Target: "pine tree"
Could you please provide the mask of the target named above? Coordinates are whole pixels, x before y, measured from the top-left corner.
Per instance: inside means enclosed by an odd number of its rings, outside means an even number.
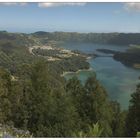
[[[99,124],[103,129],[101,136],[108,137],[108,136],[112,136],[111,124],[112,122],[112,109],[109,101],[108,100],[106,91],[104,89],[97,80],[95,76],[92,76],[94,77],[90,77],[86,82],[85,85],[82,85],[80,81],[76,78],[75,77],[69,80],[67,83],[66,87],[68,94],[70,94],[72,98],[72,101],[74,104],[80,117],[82,123],[80,123],[81,127],[81,131],[85,134],[89,127],[90,126],[92,126],[92,124],[96,124],[98,122]]]
[[[17,88],[20,90],[20,96],[17,96],[20,100],[18,108],[21,108],[18,112],[15,117],[19,117],[17,121],[15,119],[16,125],[17,123],[16,127],[22,127],[23,129],[23,124],[34,136],[39,137],[68,137],[72,136],[73,132],[78,128],[77,121],[78,123],[78,116],[74,107],[66,93],[61,82],[56,79],[55,78],[50,72],[48,67],[47,66],[46,62],[40,61],[39,62],[35,62],[30,69],[29,73],[27,69],[24,74],[27,75],[24,77],[26,78],[21,80],[22,85],[21,88]]]
[[[130,137],[136,137],[138,131],[139,133],[140,129],[140,84],[138,84],[136,90],[131,96],[131,98],[129,108],[127,117],[126,122],[126,135]]]
[[[112,136],[111,121],[112,123],[112,111],[110,106],[110,102],[108,101],[107,94],[105,90],[100,84],[96,78],[95,75],[94,77],[90,77],[87,81],[85,85],[87,97],[88,97],[86,101],[87,107],[85,108],[87,108],[86,112],[91,124],[98,122],[99,124],[103,129],[102,135],[103,137],[107,137]]]
[[[80,119],[78,123],[79,124],[81,129],[83,130],[81,131],[88,129],[89,123],[89,119],[85,112],[86,112],[87,109],[86,106],[87,108],[86,103],[86,99],[87,97],[86,92],[84,87],[81,83],[79,79],[77,77],[73,77],[73,78],[67,81],[66,87],[66,91],[68,95],[71,99],[71,103],[75,106],[76,110],[79,115]]]
[[[125,135],[125,124],[126,116],[127,112],[125,111],[121,111],[120,104],[119,103],[115,101],[111,101],[111,104],[113,116],[112,124],[111,125],[112,129],[113,137],[124,137]]]

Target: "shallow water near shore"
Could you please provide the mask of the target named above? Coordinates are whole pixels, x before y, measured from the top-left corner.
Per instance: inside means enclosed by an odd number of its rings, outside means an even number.
[[[95,76],[95,74],[93,70],[82,70],[78,72],[76,72],[72,73],[74,72],[70,73],[66,73],[64,76],[67,80],[71,78],[76,76],[80,79],[83,84],[84,84],[88,77]]]
[[[100,81],[107,91],[110,98],[110,99],[115,100],[117,100],[120,104],[122,108],[123,109],[127,109],[129,104],[130,96],[135,90],[136,86],[139,81],[138,78],[140,75],[140,70],[138,70],[124,66],[122,63],[115,60],[111,57],[98,57],[94,58],[87,61],[89,62],[91,67],[96,73],[97,79]],[[62,45],[64,46],[62,47],[65,48],[73,50],[79,50],[85,53],[92,53],[103,54],[96,51],[96,49],[108,49],[118,51],[124,51],[129,47],[127,46],[107,45],[100,44],[82,43],[70,43]],[[66,79],[73,78],[71,77],[76,76],[84,83],[88,77],[92,76],[93,74],[92,70],[90,71],[81,71],[77,73],[67,73],[65,76]]]

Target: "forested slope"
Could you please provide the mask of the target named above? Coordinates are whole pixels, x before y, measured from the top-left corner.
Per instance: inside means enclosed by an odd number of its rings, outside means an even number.
[[[75,77],[67,81],[59,75],[71,65],[73,65],[73,69],[77,70],[76,65],[80,62],[76,59],[60,61],[62,62],[49,62],[43,57],[31,55],[28,50],[28,47],[35,44],[44,44],[44,37],[48,40],[45,33],[42,34],[43,38],[32,35],[15,34],[13,33],[1,32],[0,47],[0,118],[0,123],[2,130],[4,125],[11,129],[12,136],[14,135],[13,128],[18,131],[19,130],[24,133],[28,132],[27,135],[20,135],[27,137],[101,137],[136,137],[137,132],[140,131],[140,112],[139,100],[140,92],[138,84],[136,92],[132,94],[132,98],[130,102],[130,106],[128,111],[122,111],[118,102],[108,100],[108,94],[104,88],[96,78],[96,73],[95,76],[91,77],[83,84]],[[73,38],[77,39],[74,34]],[[59,40],[57,39],[53,38],[53,40]],[[53,33],[46,33],[51,34]]]

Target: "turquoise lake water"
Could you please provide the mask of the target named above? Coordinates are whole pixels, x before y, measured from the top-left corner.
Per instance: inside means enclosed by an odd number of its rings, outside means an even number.
[[[122,108],[123,109],[127,109],[129,104],[130,95],[135,91],[136,86],[139,81],[138,78],[140,75],[140,70],[138,70],[124,66],[121,62],[116,61],[111,57],[96,57],[98,58],[91,59],[88,61],[90,64],[91,68],[96,72],[97,78],[100,81],[107,91],[110,98],[110,99],[115,100],[117,100],[120,104]],[[65,44],[61,47],[72,50],[79,50],[85,53],[93,53],[102,54],[104,53],[97,52],[96,49],[107,49],[119,51],[124,51],[129,47],[127,46],[107,45],[100,44],[82,43],[67,43],[69,44]],[[78,76],[79,79],[83,82],[89,77],[93,75],[93,72],[91,71],[81,71],[77,73],[72,73],[65,75],[65,78],[68,79],[74,76]]]

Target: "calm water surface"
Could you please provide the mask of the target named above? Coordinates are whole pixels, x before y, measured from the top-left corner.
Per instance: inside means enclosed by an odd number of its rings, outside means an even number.
[[[136,85],[139,81],[138,78],[140,75],[140,70],[132,69],[134,68],[129,68],[125,66],[121,63],[117,61],[116,61],[111,57],[96,57],[98,58],[90,59],[89,62],[92,69],[96,72],[97,76],[97,78],[102,84],[106,89],[110,98],[113,100],[117,100],[121,105],[121,106],[123,109],[127,109],[128,107],[130,97],[130,93],[131,94],[135,91]],[[129,47],[127,46],[107,45],[96,44],[84,43],[71,43],[67,44],[64,44],[63,47],[71,50],[79,50],[85,53],[92,53],[103,54],[96,51],[96,49],[107,49],[119,51],[124,51]],[[65,78],[68,79],[74,76],[75,75],[83,82],[89,77],[93,74],[92,71],[81,71],[81,72],[73,74],[72,73],[70,74],[65,75]]]

